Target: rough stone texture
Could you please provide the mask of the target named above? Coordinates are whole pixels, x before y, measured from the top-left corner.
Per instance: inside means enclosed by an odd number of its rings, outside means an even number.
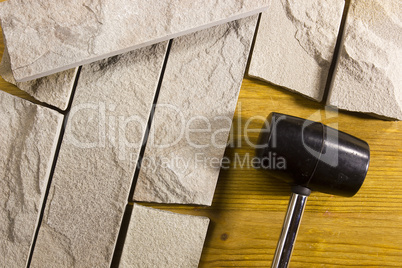
[[[124,210],[127,203],[138,156],[159,78],[167,44],[165,42],[84,66],[83,66],[80,76],[55,170],[32,260],[31,267],[109,267],[112,257]]]
[[[205,238],[210,220],[205,217],[183,215],[141,206],[134,204],[134,207],[128,229],[119,267],[125,268],[132,267],[181,267],[185,268],[198,267],[199,260],[201,255]]]
[[[375,0],[350,1],[352,2],[347,16],[341,48],[329,97],[329,104],[347,110],[371,113],[382,116],[402,120],[402,34],[402,2],[398,0],[383,1]]]
[[[249,75],[287,88],[301,93],[316,100],[321,101],[323,96],[340,26],[344,7],[344,0],[308,0],[304,1],[294,0],[272,0],[269,12],[262,13],[257,36],[248,72]]]
[[[187,203],[209,205],[211,204],[220,168],[220,161],[224,153],[239,92],[257,19],[257,15],[228,23],[175,39],[173,41],[156,108],[151,129],[134,194],[134,199],[138,201],[144,201],[168,203]]]
[[[75,68],[38,79],[25,82],[16,82],[12,74],[10,63],[10,59],[6,48],[5,48],[0,66],[0,74],[4,80],[15,85],[20,89],[26,92],[37,100],[51,105],[63,110],[67,108],[70,98],[78,68]]]
[[[56,112],[0,91],[0,149],[1,153],[0,168],[0,205],[0,267],[25,267],[30,250],[45,192],[63,119],[62,115]]]
[[[11,60],[13,75],[17,81],[23,81],[30,80],[115,55],[191,32],[260,12],[267,7],[269,0],[167,0],[163,1],[155,0],[124,0],[120,1],[108,0],[82,0],[66,1],[58,0],[54,1],[42,0],[31,1],[25,0],[10,0],[0,4],[0,17],[4,34]]]

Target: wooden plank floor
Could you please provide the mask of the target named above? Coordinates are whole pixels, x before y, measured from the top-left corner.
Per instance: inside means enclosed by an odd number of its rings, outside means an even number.
[[[246,165],[240,167],[242,162],[248,155],[251,159],[254,155],[254,150],[251,144],[255,142],[264,117],[274,111],[312,119],[319,119],[323,122],[367,141],[371,148],[371,163],[365,183],[357,195],[349,198],[313,193],[309,199],[297,240],[290,267],[337,267],[360,266],[386,267],[388,266],[401,267],[402,260],[402,122],[385,121],[361,114],[327,109],[324,105],[307,99],[299,95],[259,81],[245,78],[243,82],[238,104],[233,123],[233,145],[226,150],[226,157],[232,160],[231,168],[221,171],[212,207],[145,204],[157,208],[181,213],[206,216],[212,218],[201,260],[200,267],[246,267],[269,266],[273,256],[287,206],[290,188],[274,174],[267,174]],[[27,98],[27,95],[0,79],[0,89]],[[0,52],[5,47],[0,41]]]

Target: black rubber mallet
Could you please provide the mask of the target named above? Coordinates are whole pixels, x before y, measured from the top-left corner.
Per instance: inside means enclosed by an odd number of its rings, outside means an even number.
[[[292,185],[292,192],[280,237],[271,267],[284,267],[288,266],[307,199],[312,190],[330,194],[350,197],[356,194],[362,185],[368,170],[370,155],[369,145],[364,141],[348,134],[316,122],[278,113],[271,113],[267,118],[260,134],[256,154],[260,162],[260,168],[270,170],[277,170],[283,173],[282,178]],[[272,165],[273,162],[281,165]]]

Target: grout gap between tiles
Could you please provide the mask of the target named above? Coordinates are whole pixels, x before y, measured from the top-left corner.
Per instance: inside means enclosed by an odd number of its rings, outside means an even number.
[[[36,101],[38,102],[34,102],[37,104],[44,107],[54,110],[64,115],[67,114],[67,109],[64,111],[61,109],[57,107],[47,103],[39,101]]]
[[[141,166],[142,159],[144,155],[146,144],[147,144],[150,131],[152,124],[153,118],[158,100],[159,95],[167,64],[173,40],[174,39],[170,39],[168,45],[164,61],[162,67],[160,76],[155,94],[152,107],[147,124],[145,131],[143,140],[136,167],[131,186],[128,201],[131,201],[131,196],[134,196],[133,195],[138,178],[139,173]]]
[[[328,98],[330,91],[330,90],[335,73],[335,69],[337,64],[340,52],[342,42],[343,38],[345,25],[346,23],[346,19],[348,12],[350,4],[350,1],[345,1],[345,4],[342,17],[341,23],[339,27],[338,35],[336,43],[332,60],[329,70],[327,79],[322,100],[321,103],[325,105],[327,104]]]
[[[141,166],[141,162],[144,155],[145,149],[148,139],[150,131],[152,124],[154,114],[156,107],[165,72],[169,57],[170,51],[172,45],[173,39],[170,39],[167,48],[159,79],[150,113],[147,124],[137,163],[130,190],[129,196],[127,202],[124,214],[123,215],[118,236],[115,247],[110,267],[118,267],[120,261],[121,255],[129,224],[133,208],[129,203],[134,192],[139,173]]]
[[[251,63],[251,59],[253,54],[254,48],[256,41],[256,39],[258,32],[260,24],[262,13],[259,13],[258,18],[255,29],[253,38],[250,49],[247,61],[247,64],[245,70],[245,76],[249,77],[248,75],[250,63]]]
[[[82,66],[81,65],[78,69],[73,86],[69,102],[67,109],[63,111],[56,107],[47,104],[43,104],[43,106],[56,110],[64,115],[63,122],[61,127],[56,149],[55,152],[50,173],[45,192],[41,205],[40,215],[38,221],[33,238],[26,267],[30,267],[35,246],[38,235],[41,225],[43,218],[44,213],[51,184],[55,169],[59,153],[63,139],[64,134],[68,119],[69,114],[72,104],[77,86]]]

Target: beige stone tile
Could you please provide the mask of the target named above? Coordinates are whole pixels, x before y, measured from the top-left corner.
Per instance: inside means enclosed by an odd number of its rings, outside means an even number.
[[[344,7],[344,0],[308,0],[304,1],[292,0],[272,0],[269,10],[262,14],[248,72],[250,76],[258,78],[300,93],[316,100],[321,101],[324,93],[328,75],[334,52]]]
[[[402,82],[401,78],[402,70],[402,2],[398,0],[383,1],[375,0],[352,0],[348,13],[340,52],[329,96],[328,104],[352,111],[364,112],[391,118],[402,120]]]
[[[124,210],[127,203],[137,160],[153,101],[168,43],[164,42],[88,65],[83,66],[78,83],[61,147],[44,213],[32,259],[31,267],[109,267],[112,257]]]
[[[0,166],[0,202],[1,206],[0,213],[0,267],[25,267],[28,259],[44,197],[63,119],[62,114],[0,91]]]
[[[258,13],[265,9],[269,0],[167,0],[163,1],[137,0],[123,0],[119,1],[109,0],[84,0],[66,1],[56,0],[52,1],[42,0],[33,1],[17,0],[9,0],[0,4],[0,18],[11,61],[13,75],[18,82],[30,80],[115,55],[172,38],[221,23]]]
[[[54,106],[62,110],[66,110],[69,102],[77,73],[78,67],[48,76],[25,82],[16,82],[12,74],[9,55],[6,47],[0,64],[0,76],[6,81],[15,85],[20,89],[26,92],[37,100]]]
[[[170,267],[174,268],[181,267],[185,268],[198,267],[199,260],[201,255],[210,219],[204,217],[185,215],[159,210],[134,204],[134,208],[131,217],[119,266],[123,268],[134,267]]]
[[[152,124],[133,198],[138,201],[143,201],[167,203],[186,203],[210,205],[212,200],[220,169],[220,161],[224,153],[239,92],[257,20],[257,15],[218,26],[175,39],[173,41]]]

